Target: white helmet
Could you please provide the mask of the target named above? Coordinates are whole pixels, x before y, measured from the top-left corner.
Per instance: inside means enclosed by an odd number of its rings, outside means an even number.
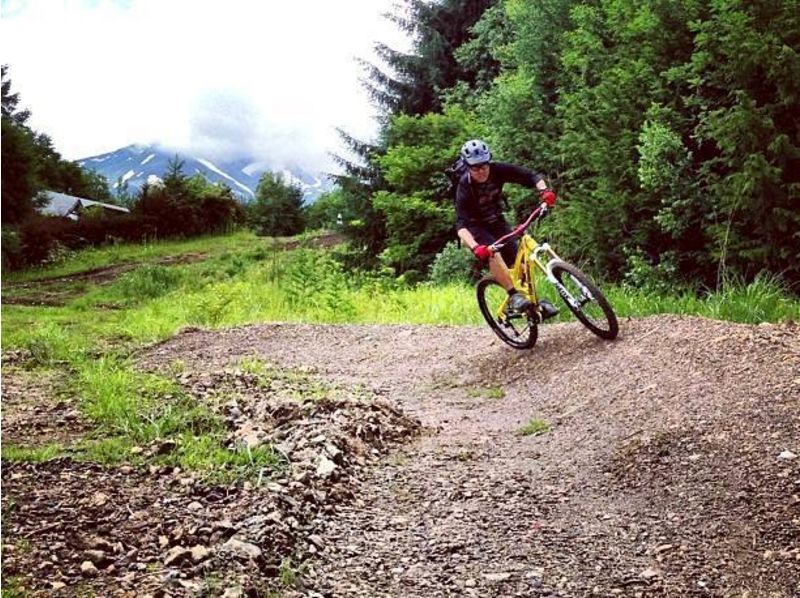
[[[465,142],[461,149],[460,154],[464,161],[469,165],[479,164],[489,162],[491,159],[491,153],[488,146],[483,140],[476,139]]]

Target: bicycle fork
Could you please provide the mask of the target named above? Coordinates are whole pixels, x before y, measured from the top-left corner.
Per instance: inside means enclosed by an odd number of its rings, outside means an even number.
[[[581,310],[584,305],[594,300],[594,298],[590,290],[583,285],[582,282],[573,278],[574,282],[578,285],[581,291],[581,296],[577,300],[555,276],[552,271],[552,264],[557,261],[563,261],[546,242],[534,249],[532,253],[534,262],[545,274],[548,280],[556,289],[558,293],[566,303],[576,310]],[[543,253],[547,253],[550,259],[544,264],[538,256]]]

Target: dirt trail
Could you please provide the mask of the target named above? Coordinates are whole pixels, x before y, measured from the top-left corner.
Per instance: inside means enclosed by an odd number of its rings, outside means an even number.
[[[312,576],[321,589],[337,594],[420,596],[465,592],[473,595],[624,593],[641,591],[729,593],[743,591],[789,595],[800,590],[800,482],[797,459],[778,459],[782,452],[800,453],[800,337],[796,326],[743,326],[692,318],[660,317],[626,323],[619,341],[604,344],[574,324],[545,327],[539,345],[530,352],[511,352],[480,329],[436,327],[352,327],[272,326],[181,336],[153,353],[186,360],[193,367],[217,367],[240,354],[258,355],[288,366],[311,365],[328,378],[369,384],[435,431],[377,469],[359,493],[360,500],[331,521],[327,537],[330,548]],[[521,438],[516,432],[532,418],[541,418],[553,427],[547,435]],[[503,398],[477,397],[500,387]]]
[[[505,348],[487,329],[471,327],[263,325],[220,331],[187,331],[141,355],[142,368],[165,370],[178,359],[189,374],[224,371],[248,357],[303,370],[341,387],[363,387],[406,414],[419,418],[426,431],[351,479],[352,497],[313,517],[314,546],[290,595],[361,596],[551,596],[620,595],[797,596],[800,592],[800,329],[794,324],[746,326],[694,318],[661,316],[623,323],[620,338],[611,344],[596,339],[577,324],[546,325],[534,350],[521,352]],[[548,432],[524,437],[518,431],[533,418],[548,424]],[[29,479],[27,472],[16,472],[18,483]]]

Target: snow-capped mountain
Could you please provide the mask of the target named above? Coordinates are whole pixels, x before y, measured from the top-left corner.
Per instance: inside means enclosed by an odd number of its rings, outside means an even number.
[[[242,159],[224,162],[220,161],[214,162],[206,158],[168,150],[155,145],[131,145],[111,152],[78,160],[80,166],[105,176],[114,192],[121,183],[127,184],[129,193],[135,193],[147,182],[152,184],[161,180],[167,171],[169,162],[177,156],[183,163],[183,173],[189,177],[199,173],[211,182],[225,184],[244,201],[253,199],[261,175],[268,171],[281,175],[285,183],[296,185],[302,189],[305,203],[313,202],[322,193],[332,188],[332,183],[323,174],[314,174],[296,166],[286,167],[272,166],[266,162],[253,159]]]

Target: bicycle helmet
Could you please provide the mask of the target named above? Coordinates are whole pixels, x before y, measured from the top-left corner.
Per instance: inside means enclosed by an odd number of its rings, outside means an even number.
[[[463,159],[468,165],[472,165],[485,163],[491,161],[491,153],[487,144],[478,138],[465,142],[461,149],[460,154]]]

